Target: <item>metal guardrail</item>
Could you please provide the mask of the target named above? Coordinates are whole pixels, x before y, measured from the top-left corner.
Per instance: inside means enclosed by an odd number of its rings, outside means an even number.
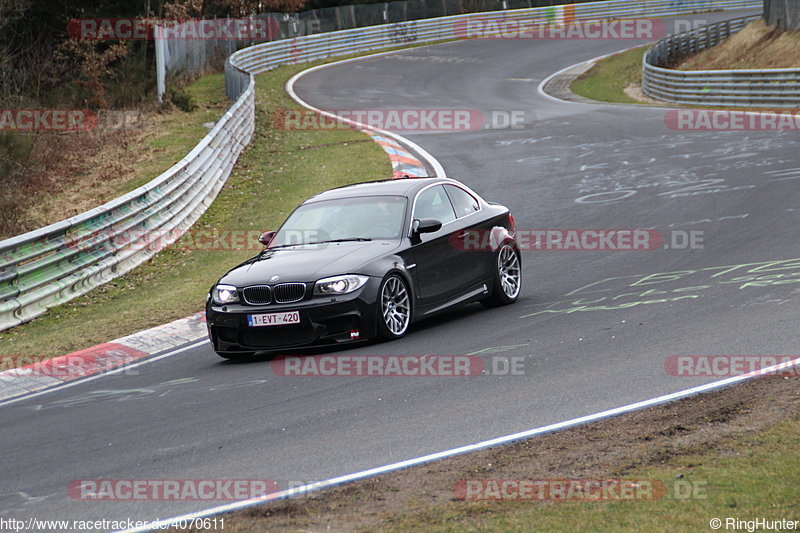
[[[159,246],[177,238],[196,221],[211,203],[227,179],[240,152],[249,142],[253,133],[254,87],[251,83],[201,142],[179,162],[149,183],[97,208],[49,226],[0,242],[0,331],[21,323],[44,313],[49,307],[65,302],[121,275],[153,256],[157,251],[149,244],[155,231],[160,239]]]
[[[146,246],[149,231],[176,230],[175,239],[204,212],[226,180],[238,155],[251,138],[254,127],[254,75],[284,64],[302,62],[406,44],[465,38],[464,23],[472,19],[542,23],[643,16],[672,15],[714,9],[736,9],[760,7],[761,0],[644,0],[611,0],[607,1],[453,16],[339,31],[265,43],[240,50],[228,58],[225,65],[226,94],[236,101],[209,133],[185,158],[151,182],[115,200],[70,219],[0,242],[0,331],[44,314],[48,308],[67,301],[119,276],[151,257],[156,251]],[[116,240],[119,235],[140,236],[136,238]]]
[[[800,69],[750,69],[683,71],[669,68],[689,56],[715,45],[761,16],[754,16],[728,20],[667,37],[656,44],[644,55],[642,66],[642,89],[645,95],[657,99],[676,103],[721,106],[783,107],[800,107]]]
[[[248,73],[255,74],[267,71],[281,64],[302,62],[376,49],[398,46],[407,43],[427,43],[443,40],[464,38],[466,33],[466,23],[471,20],[504,22],[515,21],[546,24],[554,21],[584,20],[647,16],[670,15],[718,9],[728,10],[733,9],[758,8],[762,6],[761,0],[646,0],[640,3],[629,0],[612,0],[535,8],[466,14],[360,28],[299,37],[292,39],[255,45],[233,53],[226,62],[226,94],[234,99],[246,82]]]

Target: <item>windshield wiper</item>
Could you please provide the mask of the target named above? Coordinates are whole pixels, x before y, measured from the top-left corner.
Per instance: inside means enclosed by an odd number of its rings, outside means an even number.
[[[329,243],[346,242],[354,242],[352,241],[361,242],[372,241],[372,238],[354,237],[355,238],[350,238],[336,239],[319,241],[312,243],[308,243],[311,244]]]
[[[295,243],[290,243],[266,247],[261,253],[267,252],[271,250],[289,247],[313,245],[317,244],[326,243],[351,242],[361,242],[372,241],[372,238],[366,238],[359,237],[355,238],[350,238],[336,239],[320,241],[311,242]]]
[[[287,244],[269,246],[263,250],[261,251],[264,252],[271,250],[288,247],[299,246],[310,244],[311,243],[289,243]]]

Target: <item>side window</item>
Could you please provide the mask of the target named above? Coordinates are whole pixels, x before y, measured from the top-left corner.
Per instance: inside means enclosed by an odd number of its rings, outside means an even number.
[[[459,187],[452,185],[444,185],[448,195],[455,209],[456,214],[459,218],[468,215],[477,211],[480,209],[479,202],[470,194]]]
[[[424,190],[417,198],[414,210],[414,217],[417,219],[435,219],[440,221],[445,224],[451,221],[455,220],[456,216],[452,205],[441,184]]]

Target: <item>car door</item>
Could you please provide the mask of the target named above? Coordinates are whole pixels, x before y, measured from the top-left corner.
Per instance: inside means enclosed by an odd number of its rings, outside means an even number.
[[[442,185],[435,185],[422,190],[416,197],[412,211],[412,220],[435,219],[442,222],[442,228],[436,232],[420,234],[417,241],[412,241],[412,247],[408,250],[412,263],[416,265],[411,272],[415,279],[419,304],[423,306],[438,304],[458,296],[463,274],[459,262],[459,254],[450,241],[450,235],[456,228],[457,218],[451,202]]]
[[[467,291],[478,283],[486,280],[486,274],[489,270],[489,265],[492,260],[492,252],[473,245],[474,241],[487,242],[485,238],[491,230],[491,221],[486,219],[481,210],[479,201],[465,189],[453,184],[444,184],[444,188],[448,195],[457,217],[457,221],[450,236],[451,242],[456,252],[456,260],[460,266],[459,272],[460,276],[459,285],[463,291]],[[465,244],[465,238],[471,240]]]

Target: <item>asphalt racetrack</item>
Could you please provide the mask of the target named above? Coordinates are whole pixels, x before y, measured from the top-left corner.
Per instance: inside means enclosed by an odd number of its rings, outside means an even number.
[[[320,69],[298,80],[296,93],[311,104],[328,110],[422,108],[476,110],[486,117],[525,117],[516,127],[405,134],[437,158],[450,176],[460,179],[486,198],[510,206],[519,229],[656,229],[666,236],[669,248],[644,251],[523,251],[524,287],[518,304],[487,311],[476,303],[420,324],[405,338],[393,343],[367,344],[334,352],[338,355],[480,355],[490,372],[469,378],[281,377],[264,361],[242,364],[224,362],[205,343],[123,374],[103,377],[0,407],[3,476],[0,485],[0,516],[22,519],[163,518],[224,503],[199,501],[92,502],[72,499],[66,489],[74,479],[267,479],[279,482],[321,480],[584,415],[684,389],[716,379],[675,377],[665,370],[665,362],[673,355],[787,355],[796,353],[800,252],[796,231],[800,221],[798,131],[676,131],[665,126],[666,109],[559,103],[541,95],[536,88],[545,77],[573,64],[638,43],[618,40],[472,40],[406,50]],[[500,358],[522,357],[524,371],[517,375],[495,375],[491,370]],[[685,16],[710,22],[744,14],[732,12]],[[692,248],[673,247],[690,232],[703,240]]]

